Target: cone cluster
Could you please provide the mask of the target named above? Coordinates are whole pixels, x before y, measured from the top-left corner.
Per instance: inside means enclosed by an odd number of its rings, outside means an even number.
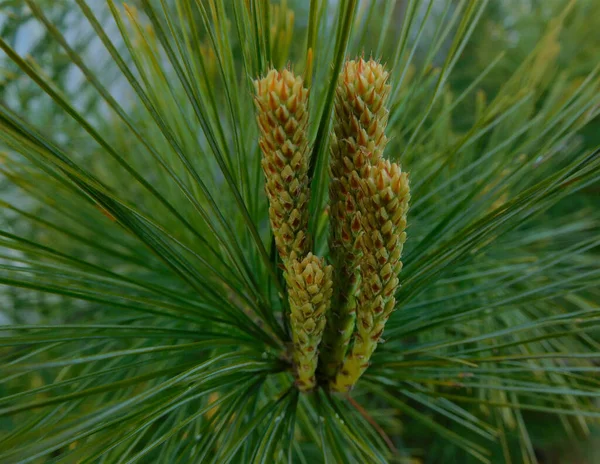
[[[334,391],[349,391],[367,367],[395,304],[394,295],[399,285],[398,274],[402,268],[401,255],[406,236],[406,215],[410,198],[408,177],[397,164],[382,160],[387,141],[385,130],[388,118],[389,74],[379,62],[361,59],[346,61],[337,83],[329,171],[331,179],[329,194],[331,227],[329,243],[331,265],[326,265],[324,259],[310,254],[311,242],[307,232],[310,189],[308,174],[310,151],[307,134],[308,122],[308,89],[304,88],[302,79],[288,70],[280,71],[272,70],[262,79],[255,81],[257,115],[269,207],[269,217],[278,251],[283,263],[291,311],[290,318],[293,343],[292,350],[297,386],[301,391],[310,391],[319,382]]]
[[[318,349],[325,325],[325,314],[329,311],[332,289],[332,267],[325,265],[324,260],[309,253],[311,242],[308,236],[308,204],[310,197],[308,174],[310,155],[307,133],[308,119],[308,89],[304,88],[303,79],[286,68],[282,71],[272,70],[263,78],[255,82],[257,118],[260,134],[259,143],[262,153],[262,166],[265,177],[265,188],[269,203],[269,218],[277,249],[283,263],[291,312],[290,318],[293,343],[292,352],[298,389],[310,392],[316,385],[315,373],[318,359]]]
[[[341,365],[354,330],[357,303],[356,296],[361,279],[361,262],[363,255],[361,238],[364,233],[359,206],[362,179],[366,178],[368,167],[381,159],[387,140],[385,133],[388,116],[386,104],[390,91],[387,81],[389,76],[381,64],[373,60],[366,61],[362,59],[346,61],[338,80],[335,99],[335,113],[330,147],[330,176],[331,180],[329,192],[332,221],[329,242],[330,254],[334,267],[335,294],[332,315],[328,320],[324,342],[328,348],[323,355],[322,374],[332,380]]]

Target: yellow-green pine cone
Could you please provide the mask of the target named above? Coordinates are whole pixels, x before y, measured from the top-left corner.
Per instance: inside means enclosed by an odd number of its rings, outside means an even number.
[[[316,385],[315,372],[318,362],[318,348],[321,341],[326,322],[326,314],[329,310],[332,293],[332,266],[326,266],[323,259],[310,253],[300,261],[295,259],[290,261],[285,275],[287,284],[291,311],[290,321],[291,325],[293,342],[293,357],[296,374],[296,383],[300,391],[311,391]]]
[[[256,94],[255,102],[260,133],[259,143],[263,154],[262,165],[266,181],[266,191],[269,201],[269,216],[278,251],[285,265],[290,260],[303,258],[311,247],[307,236],[309,191],[308,172],[310,152],[307,135],[308,115],[308,99],[309,91],[304,87],[302,78],[286,69],[282,71],[272,70],[265,77],[254,82]]]
[[[346,358],[331,387],[334,391],[349,391],[367,368],[371,357],[384,330],[385,324],[394,309],[395,303],[394,295],[399,283],[398,275],[402,267],[401,256],[406,237],[406,218],[410,197],[408,176],[397,164],[382,160],[375,166],[369,168],[368,177],[361,183],[363,195],[359,203],[364,231],[363,241],[362,280],[359,290],[358,298],[356,332],[352,349]]]
[[[387,72],[381,64],[373,60],[365,61],[361,59],[347,61],[339,77],[336,91],[334,125],[331,143],[330,172],[331,181],[330,185],[331,231],[329,242],[331,258],[335,268],[334,283],[335,292],[332,315],[328,320],[325,337],[321,371],[326,377],[333,378],[343,360],[354,326],[356,305],[355,294],[360,281],[359,261],[362,253],[360,239],[362,231],[358,200],[361,179],[365,177],[367,168],[380,160],[387,141],[385,131],[388,115],[386,104],[390,91]]]
[[[349,180],[353,171],[357,171],[358,177],[364,177],[365,166],[376,164],[381,158],[387,142],[385,134],[389,113],[387,105],[391,87],[388,83],[389,74],[381,64],[374,60],[367,61],[360,59],[347,61],[339,77],[336,89],[334,125],[333,129],[334,135],[331,145],[331,173],[334,178]],[[360,154],[367,154],[356,158]]]

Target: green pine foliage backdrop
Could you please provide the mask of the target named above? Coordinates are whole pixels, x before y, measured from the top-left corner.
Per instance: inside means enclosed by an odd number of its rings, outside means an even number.
[[[125,4],[112,0],[4,0],[0,2],[0,396],[0,462],[167,462],[264,462],[593,463],[599,409],[600,223],[600,82],[599,1],[368,0],[138,0]],[[392,84],[386,156],[410,173],[412,195],[398,304],[370,366],[349,396],[327,393],[299,394],[293,383],[287,351],[290,338],[283,282],[269,228],[252,98],[252,81],[274,67],[290,66],[312,80],[310,131],[314,164],[310,226],[317,254],[327,256],[327,176],[328,139],[336,78],[345,58],[363,54],[381,59],[390,71]]]

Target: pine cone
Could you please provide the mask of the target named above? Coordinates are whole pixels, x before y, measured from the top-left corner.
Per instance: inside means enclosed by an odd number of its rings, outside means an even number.
[[[358,177],[365,178],[365,166],[376,164],[381,158],[387,142],[385,134],[389,113],[386,107],[391,88],[387,82],[389,74],[380,63],[373,60],[366,62],[361,58],[357,60],[347,61],[339,78],[336,90],[335,107],[334,137],[332,141],[331,158],[331,172],[333,177],[349,180],[353,171],[357,171]]]
[[[308,204],[310,195],[308,178],[309,150],[307,134],[308,114],[308,90],[303,87],[303,80],[288,70],[279,71],[271,70],[264,78],[254,82],[256,94],[257,119],[261,135],[259,142],[263,154],[262,165],[266,180],[266,191],[269,201],[269,216],[278,251],[285,265],[289,260],[303,258],[310,248],[310,242],[306,234],[308,223]]]
[[[316,384],[315,374],[318,358],[318,351],[326,321],[326,314],[329,310],[332,292],[332,266],[325,266],[323,258],[319,258],[309,253],[302,261],[294,260],[290,262],[286,275],[291,313],[291,324],[293,340],[293,357],[296,370],[296,381],[298,388],[302,391],[312,390]]]
[[[373,60],[366,62],[361,58],[357,60],[347,61],[339,77],[336,93],[334,127],[331,144],[330,169],[331,182],[329,190],[332,222],[329,243],[331,258],[335,268],[334,279],[336,291],[332,314],[328,321],[325,337],[322,370],[325,376],[332,378],[341,364],[354,328],[355,311],[356,307],[355,294],[360,282],[359,264],[362,253],[361,239],[362,231],[358,201],[361,179],[365,178],[368,167],[380,160],[387,141],[385,134],[388,112],[385,105],[391,89],[387,83],[388,75],[382,65]]]
[[[406,217],[410,198],[408,176],[397,164],[381,160],[377,165],[368,170],[368,178],[361,183],[363,195],[359,204],[364,232],[363,243],[363,258],[361,264],[363,276],[359,290],[358,305],[357,329],[352,349],[331,387],[335,391],[349,391],[368,366],[371,357],[384,330],[385,324],[394,309],[395,303],[394,295],[398,287],[398,275],[402,268],[401,255],[406,236]]]

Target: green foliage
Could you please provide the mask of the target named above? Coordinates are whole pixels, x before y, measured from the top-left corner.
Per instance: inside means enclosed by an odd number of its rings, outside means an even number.
[[[502,45],[482,63],[471,54],[485,24],[499,12],[480,0],[288,1],[293,23],[267,0],[138,0],[127,6],[115,0],[1,1],[0,79],[1,211],[0,244],[0,315],[7,323],[0,327],[0,462],[408,462],[412,456],[427,462],[537,462],[545,434],[570,447],[591,436],[598,419],[598,351],[600,212],[590,193],[599,191],[600,153],[586,130],[599,119],[600,83],[597,48],[591,45],[571,61],[576,26],[597,3],[553,1],[552,18],[536,40],[518,53]],[[327,393],[300,394],[294,386],[287,349],[290,339],[287,299],[269,227],[253,102],[252,80],[289,61],[298,74],[312,68],[310,141],[314,147],[310,226],[315,255],[328,256],[326,219],[328,144],[335,87],[344,58],[365,52],[385,61],[392,84],[386,155],[410,173],[412,200],[397,305],[370,366],[349,397]],[[17,37],[26,29],[32,38],[24,50]]]

